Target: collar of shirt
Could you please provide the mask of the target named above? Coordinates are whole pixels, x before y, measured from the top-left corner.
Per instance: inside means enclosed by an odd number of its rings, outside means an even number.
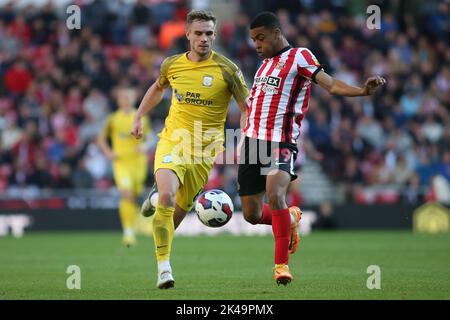
[[[272,59],[279,55],[280,55],[285,52],[293,48],[292,45],[289,45],[285,47],[273,55],[271,58],[267,59],[268,60]]]

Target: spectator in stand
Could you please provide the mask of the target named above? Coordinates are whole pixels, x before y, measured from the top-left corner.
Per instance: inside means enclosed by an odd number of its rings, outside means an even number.
[[[170,20],[165,22],[161,25],[159,37],[159,47],[163,50],[169,50],[178,38],[184,37],[185,33],[186,24],[185,19],[175,15]]]
[[[89,27],[92,32],[96,34],[102,35],[106,35],[109,28],[108,13],[107,0],[94,0],[81,9],[82,16],[81,19],[85,27]]]
[[[419,175],[416,173],[414,173],[409,181],[407,186],[406,187],[402,192],[403,197],[406,202],[409,203],[415,203],[423,201],[424,198],[427,191],[422,185],[421,187],[420,179]]]
[[[86,163],[84,158],[80,158],[77,163],[77,165],[76,169],[72,171],[72,175],[71,178],[73,185],[74,188],[81,189],[86,189],[93,188],[94,186],[94,180],[90,173],[89,172],[86,167]]]
[[[52,183],[53,178],[50,173],[48,169],[48,159],[43,155],[45,154],[40,153],[37,158],[36,163],[36,169],[29,174],[27,179],[27,183],[43,189],[49,189],[55,186]]]
[[[19,59],[7,70],[5,77],[5,85],[7,90],[11,93],[17,98],[25,93],[33,78],[32,74],[29,70],[24,61]]]
[[[449,149],[445,149],[442,155],[442,157],[438,164],[438,168],[437,173],[445,178],[450,184],[450,151]]]
[[[132,26],[130,34],[130,39],[131,45],[142,47],[146,46],[153,36],[151,26],[151,10],[146,4],[144,0],[137,0],[132,9],[131,16],[131,20]]]
[[[108,7],[109,19],[111,20],[110,29],[111,40],[113,44],[118,45],[125,45],[129,42],[128,35],[128,31],[130,20],[130,15],[133,8],[131,4],[123,0],[109,0],[108,3]],[[146,19],[146,17],[143,18]]]
[[[411,178],[413,174],[413,170],[409,167],[405,157],[403,155],[399,155],[394,170],[392,171],[393,177],[393,182],[398,186],[396,187],[401,188],[405,186]]]

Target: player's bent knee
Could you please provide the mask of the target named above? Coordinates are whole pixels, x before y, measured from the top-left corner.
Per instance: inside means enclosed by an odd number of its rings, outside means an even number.
[[[171,191],[162,191],[164,192],[159,191],[158,194],[158,203],[163,206],[166,207],[174,207],[175,205],[176,193]]]
[[[259,218],[257,214],[245,214],[244,212],[244,219],[249,223],[253,225],[254,225],[258,224],[261,218],[260,216]]]

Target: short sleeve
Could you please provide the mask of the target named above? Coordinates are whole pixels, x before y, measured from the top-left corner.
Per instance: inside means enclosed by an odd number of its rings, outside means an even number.
[[[237,69],[232,75],[231,87],[230,90],[232,93],[236,101],[245,101],[245,100],[249,94],[249,91],[245,81],[241,70]]]
[[[249,95],[249,91],[241,71],[237,65],[227,58],[219,54],[214,54],[213,58],[221,69],[223,77],[227,84],[229,89],[236,101],[245,101]]]
[[[168,77],[168,71],[170,64],[170,60],[172,59],[166,58],[163,62],[161,66],[160,73],[160,75],[158,79],[159,86],[163,88],[167,88],[170,84]]]
[[[318,72],[324,69],[323,68],[317,59],[310,50],[306,49],[301,49],[299,57],[297,61],[297,69],[299,74],[304,77],[315,82],[315,77]]]

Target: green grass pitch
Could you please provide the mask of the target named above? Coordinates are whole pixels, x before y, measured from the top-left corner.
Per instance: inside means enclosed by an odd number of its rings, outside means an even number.
[[[303,238],[298,250],[290,259],[290,267],[295,280],[287,287],[277,286],[273,279],[273,239],[269,237],[202,236],[198,237],[176,237],[173,245],[172,264],[176,285],[174,289],[162,290],[156,289],[156,267],[152,237],[139,237],[137,246],[128,249],[122,246],[120,232],[78,233],[29,233],[19,240],[11,237],[0,238],[0,299],[178,299],[182,300],[199,299],[239,300],[262,299],[276,300],[281,299],[299,300],[304,299],[450,299],[450,234],[430,235],[419,235],[404,231],[370,231],[340,232],[316,232]],[[71,265],[78,265],[81,269],[81,290],[70,290],[66,287],[67,269]],[[370,290],[365,286],[369,275],[366,268],[371,265],[379,265],[381,272],[381,289]]]

